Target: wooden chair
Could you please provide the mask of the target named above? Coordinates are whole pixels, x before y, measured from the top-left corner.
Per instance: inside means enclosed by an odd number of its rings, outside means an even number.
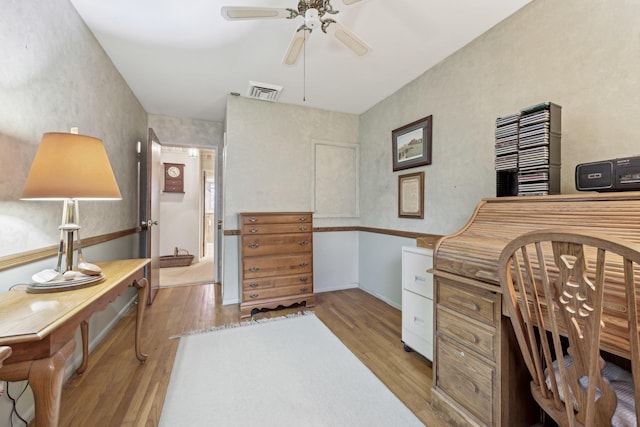
[[[532,395],[543,410],[561,426],[596,426],[621,425],[640,426],[640,355],[637,295],[639,291],[634,272],[640,278],[640,245],[580,230],[564,229],[549,229],[524,234],[514,239],[504,248],[499,259],[499,274],[505,307],[511,320],[522,355],[532,378],[530,385]],[[603,360],[600,344],[608,344],[613,331],[623,331],[616,337],[624,348],[620,354],[630,355],[631,373]]]
[[[3,361],[9,357],[11,355],[12,351],[10,347],[4,346],[0,346],[0,367],[2,367],[3,363]]]

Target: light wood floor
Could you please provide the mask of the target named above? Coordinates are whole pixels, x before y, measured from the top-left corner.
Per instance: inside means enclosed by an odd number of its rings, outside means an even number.
[[[192,286],[160,289],[153,305],[147,308],[144,322],[142,348],[149,356],[145,364],[139,364],[133,352],[133,337],[135,314],[133,310],[117,325],[90,356],[89,367],[82,376],[74,375],[63,388],[61,408],[60,426],[156,426],[160,416],[179,340],[167,337],[183,332],[240,321],[238,305],[222,306],[218,303],[219,285],[198,285]],[[432,380],[431,364],[418,354],[404,352],[401,340],[401,312],[358,289],[317,294],[316,314],[351,351],[366,365],[429,427],[445,426],[445,422],[433,414],[429,403]],[[254,318],[282,316],[302,309],[285,309],[256,314]],[[217,388],[225,384],[212,384]]]

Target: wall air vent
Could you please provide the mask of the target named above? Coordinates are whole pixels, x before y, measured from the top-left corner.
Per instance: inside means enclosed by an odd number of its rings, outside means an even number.
[[[271,84],[250,81],[249,89],[246,97],[257,99],[271,101],[276,101],[284,87],[280,86]]]

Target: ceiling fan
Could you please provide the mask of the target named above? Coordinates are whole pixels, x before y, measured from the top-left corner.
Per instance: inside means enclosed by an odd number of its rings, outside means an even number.
[[[305,21],[295,32],[283,59],[283,63],[287,65],[295,65],[307,39],[314,29],[320,29],[325,33],[330,35],[359,56],[364,56],[372,50],[367,44],[342,24],[329,16],[340,12],[334,9],[329,0],[299,0],[297,9],[287,8],[252,7],[241,6],[237,7],[227,6],[221,8],[221,15],[228,20],[277,19],[293,19],[302,16]],[[350,5],[365,0],[341,0],[344,5]]]

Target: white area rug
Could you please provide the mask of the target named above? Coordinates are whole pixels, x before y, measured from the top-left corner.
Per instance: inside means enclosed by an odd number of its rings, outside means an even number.
[[[160,420],[159,426],[222,426],[226,427],[245,426],[423,426],[418,419],[366,366],[361,363],[314,314],[287,318],[276,318],[271,321],[245,323],[211,332],[189,335],[181,338]]]

